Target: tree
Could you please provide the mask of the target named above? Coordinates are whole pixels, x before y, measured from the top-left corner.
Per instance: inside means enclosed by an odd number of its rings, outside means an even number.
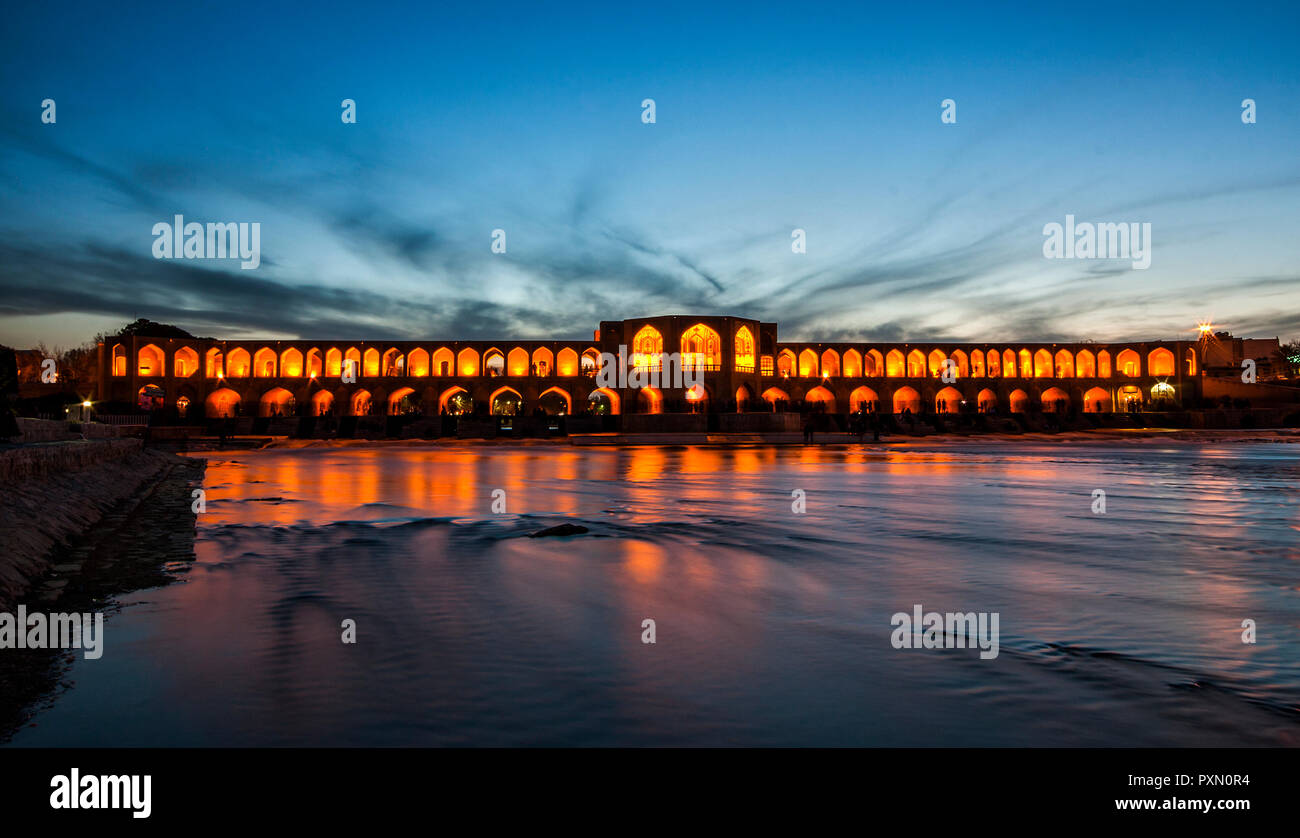
[[[173,325],[157,323],[144,318],[140,318],[123,327],[115,336],[132,336],[166,338],[183,338],[194,339],[195,336],[181,328]],[[96,335],[96,342],[102,341],[111,336],[102,334]]]
[[[1281,368],[1286,371],[1289,377],[1300,377],[1300,340],[1293,340],[1280,346],[1278,353]]]

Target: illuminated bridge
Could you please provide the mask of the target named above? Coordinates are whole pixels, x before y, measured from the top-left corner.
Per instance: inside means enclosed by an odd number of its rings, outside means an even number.
[[[98,401],[166,406],[190,418],[232,416],[497,415],[546,414],[809,411],[844,414],[863,410],[889,413],[1030,412],[1115,412],[1138,408],[1174,407],[1196,403],[1205,356],[1202,342],[1181,340],[1109,343],[781,342],[775,324],[727,316],[662,316],[602,322],[590,341],[539,340],[358,342],[298,340],[277,341],[118,337],[99,344]],[[616,356],[625,345],[629,365],[649,365],[663,353],[680,353],[681,364],[703,376],[698,389],[600,386],[601,353]]]

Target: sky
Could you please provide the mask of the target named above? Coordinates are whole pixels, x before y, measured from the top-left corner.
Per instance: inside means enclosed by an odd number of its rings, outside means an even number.
[[[583,338],[603,321],[662,314],[724,314],[778,322],[782,340],[1048,341],[1189,338],[1204,319],[1244,337],[1300,338],[1300,3],[883,4],[611,3],[367,4],[9,2],[0,41],[0,344],[68,348],[143,316],[216,338],[393,339]],[[153,227],[179,213],[188,221],[259,223],[261,265],[244,271],[236,260],[155,259]],[[1045,259],[1043,225],[1077,221],[1151,224],[1151,268],[1134,271],[1130,260]],[[342,99],[356,101],[356,123],[342,122]],[[954,100],[956,122],[942,122],[942,100]],[[804,230],[807,252],[792,252],[793,230]],[[1256,123],[1242,122],[1245,98],[1255,100]],[[54,99],[56,122],[42,122],[43,100]],[[643,100],[655,100],[655,122],[643,122]],[[491,250],[496,229],[505,231],[505,253]]]

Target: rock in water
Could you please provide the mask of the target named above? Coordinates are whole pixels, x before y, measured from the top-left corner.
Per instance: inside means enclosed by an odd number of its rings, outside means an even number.
[[[587,533],[588,529],[582,526],[567,523],[552,527],[530,534],[530,538],[553,536],[567,536]]]

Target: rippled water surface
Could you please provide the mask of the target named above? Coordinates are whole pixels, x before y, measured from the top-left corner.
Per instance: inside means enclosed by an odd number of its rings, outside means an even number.
[[[1148,443],[969,443],[889,448],[624,448],[420,446],[230,452],[210,456],[194,563],[179,584],[129,595],[106,625],[105,657],[73,665],[72,687],[13,740],[14,745],[1213,745],[1300,744],[1300,447],[1283,443],[1201,445]],[[972,650],[896,650],[890,645],[891,615],[919,604],[928,610],[998,612],[1001,654],[984,661]],[[526,535],[566,520],[589,528],[587,535],[533,539]],[[356,620],[357,644],[339,641],[343,619]],[[1258,643],[1242,644],[1244,619],[1257,622]],[[645,618],[656,620],[657,643],[640,641]],[[493,490],[504,489],[507,514],[492,514]],[[1106,514],[1092,513],[1094,489],[1106,491]],[[806,494],[806,514],[792,513],[793,490]]]

